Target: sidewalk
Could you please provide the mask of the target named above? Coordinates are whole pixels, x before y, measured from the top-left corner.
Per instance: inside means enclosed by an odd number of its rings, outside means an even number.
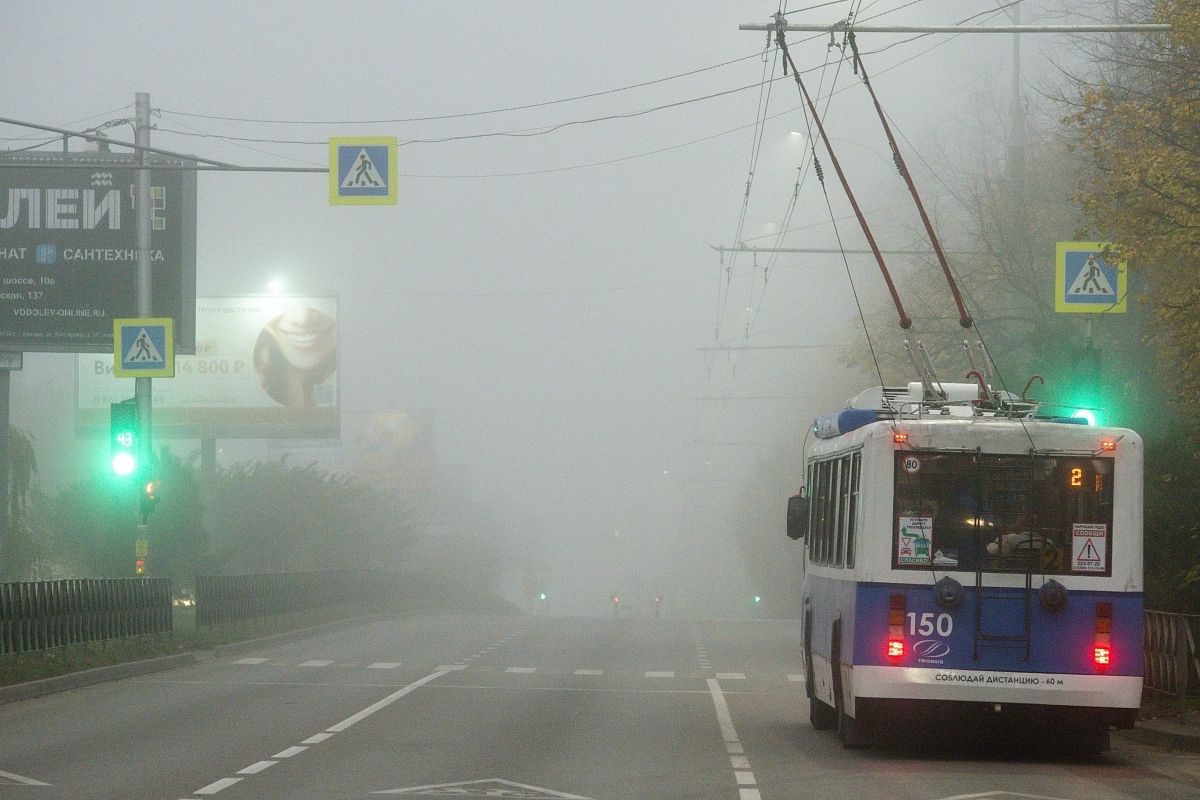
[[[1200,714],[1192,712],[1187,715],[1187,722],[1181,724],[1176,717],[1160,717],[1138,720],[1133,729],[1117,731],[1118,735],[1131,740],[1167,749],[1194,752],[1200,752]]]

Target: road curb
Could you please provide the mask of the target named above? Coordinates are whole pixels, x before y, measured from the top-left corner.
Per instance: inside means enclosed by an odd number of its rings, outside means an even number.
[[[1139,724],[1131,729],[1117,731],[1118,735],[1133,741],[1169,750],[1200,753],[1200,729],[1194,733],[1188,732],[1178,732],[1154,728]]]
[[[168,670],[197,663],[198,659],[194,651],[178,654],[110,665],[22,683],[0,688],[0,704],[4,704],[111,681]]]

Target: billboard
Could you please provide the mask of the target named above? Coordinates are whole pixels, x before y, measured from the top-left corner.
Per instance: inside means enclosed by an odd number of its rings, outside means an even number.
[[[137,317],[137,266],[134,156],[101,152],[7,155],[0,153],[0,348],[21,351],[70,352],[112,352],[114,318]],[[193,353],[195,333],[196,175],[190,162],[154,156],[149,163],[161,167],[151,172],[151,224],[152,312],[149,316],[174,318],[176,352]]]
[[[195,355],[176,356],[175,378],[153,380],[153,436],[157,438],[337,438],[340,432],[338,354],[338,305],[336,297],[257,297],[201,298],[195,305],[197,339]],[[96,437],[107,430],[110,403],[134,396],[134,379],[120,379],[113,376],[113,354],[77,356],[77,434]]]

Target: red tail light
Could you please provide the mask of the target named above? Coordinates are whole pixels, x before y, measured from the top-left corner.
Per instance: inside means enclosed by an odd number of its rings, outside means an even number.
[[[905,644],[903,636],[903,627],[906,604],[906,600],[904,594],[892,594],[889,599],[888,626],[888,638],[885,651],[887,658],[894,664],[898,663],[903,657],[905,652]]]
[[[1113,618],[1112,604],[1107,602],[1096,603],[1095,630],[1095,636],[1093,648],[1093,663],[1097,672],[1104,672],[1108,670],[1112,663],[1111,635]]]

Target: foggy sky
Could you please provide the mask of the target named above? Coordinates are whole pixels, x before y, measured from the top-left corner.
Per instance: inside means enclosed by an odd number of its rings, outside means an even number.
[[[323,175],[203,173],[199,176],[198,295],[258,293],[276,276],[296,293],[337,292],[341,298],[342,400],[349,411],[426,408],[436,411],[439,461],[469,467],[475,500],[541,521],[560,579],[574,567],[599,584],[681,568],[737,574],[736,552],[721,539],[723,520],[768,445],[841,403],[866,378],[846,375],[835,349],[704,354],[714,342],[723,269],[710,245],[732,244],[747,180],[759,91],[749,90],[628,119],[574,125],[552,133],[401,146],[398,206],[330,207]],[[777,5],[751,2],[462,2],[39,3],[3,3],[3,116],[77,129],[131,115],[134,92],[150,92],[158,146],[242,164],[323,166],[330,135],[397,135],[401,141],[520,130],[632,111],[757,83],[764,73],[759,57],[639,89],[522,111],[417,123],[352,124],[348,121],[453,114],[541,102],[635,84],[762,52],[766,34],[737,31],[739,21],[767,21]],[[876,87],[897,126],[919,148],[962,147],[968,125],[1007,130],[1005,118],[980,119],[980,96],[996,96],[1006,114],[1011,44],[1008,36],[922,38],[868,57]],[[837,256],[782,256],[763,292],[762,258],[741,256],[720,319],[721,344],[745,345],[746,306],[758,306],[749,344],[847,344],[859,336],[844,268]],[[884,247],[910,247],[915,222],[865,94],[845,65],[826,121]],[[48,487],[79,477],[87,444],[71,439],[72,358],[32,353],[13,380],[13,423],[34,433]],[[794,110],[765,125],[743,238],[768,247],[782,218],[804,155],[803,118]],[[784,246],[834,245],[819,185],[808,175]],[[926,0],[873,21],[946,25],[998,5],[992,0]],[[1067,47],[1061,36],[1026,42],[1026,74],[1033,86]],[[825,38],[792,34],[793,57],[805,69],[833,57]],[[253,118],[347,121],[332,125],[273,125],[184,117],[174,112]],[[769,115],[800,105],[791,79],[772,84]],[[882,289],[873,262],[851,261],[860,288],[869,299]],[[315,144],[234,143],[168,131],[311,141]],[[789,18],[829,23],[843,16],[850,2]],[[1028,5],[1025,19],[1063,22],[1048,2]],[[861,18],[904,6],[904,0],[865,0]],[[929,203],[952,219],[945,190],[927,180]],[[849,210],[822,150],[835,213]],[[709,140],[604,166],[565,170],[705,139]],[[839,224],[847,247],[864,246],[858,229],[848,220]],[[261,446],[226,444],[227,457],[262,456]],[[827,92],[838,69],[804,76]],[[906,38],[863,35],[864,51]],[[610,539],[617,530],[635,544],[612,552]],[[34,134],[0,125],[5,139]],[[742,400],[761,396],[799,397],[798,401]],[[118,127],[113,138],[133,138],[130,127]]]

